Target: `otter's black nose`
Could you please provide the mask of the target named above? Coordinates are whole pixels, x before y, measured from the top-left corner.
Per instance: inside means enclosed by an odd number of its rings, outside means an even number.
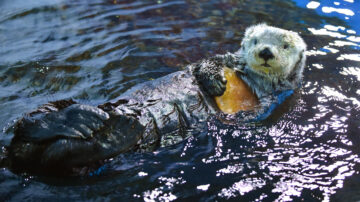
[[[268,49],[270,48],[266,48],[264,49],[259,53],[259,57],[263,58],[265,61],[266,61],[270,59],[274,58],[274,56],[270,50]]]

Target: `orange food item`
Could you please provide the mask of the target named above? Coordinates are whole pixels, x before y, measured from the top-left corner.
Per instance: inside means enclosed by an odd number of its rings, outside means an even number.
[[[229,68],[224,67],[225,78],[227,79],[226,90],[222,96],[215,97],[215,100],[219,108],[225,113],[229,114],[233,114],[241,110],[243,111],[252,110],[259,102],[257,97],[252,91],[248,85],[236,75],[235,71]]]

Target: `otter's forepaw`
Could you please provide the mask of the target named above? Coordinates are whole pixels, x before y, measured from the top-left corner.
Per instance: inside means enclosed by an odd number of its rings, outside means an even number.
[[[227,81],[224,75],[224,71],[223,67],[225,67],[221,64],[220,64],[213,60],[205,60],[195,66],[193,74],[194,74],[197,80],[206,92],[212,96],[220,96],[224,93],[226,89],[226,85]]]

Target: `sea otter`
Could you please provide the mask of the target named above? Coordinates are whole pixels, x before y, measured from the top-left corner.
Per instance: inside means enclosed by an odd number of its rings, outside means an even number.
[[[210,116],[222,113],[214,99],[215,96],[219,100],[233,98],[229,96],[225,98],[221,97],[226,91],[227,81],[224,71],[225,67],[236,72],[236,77],[242,80],[256,96],[259,104],[251,110],[252,118],[256,118],[269,112],[273,103],[280,101],[276,94],[296,89],[300,83],[305,62],[305,55],[306,45],[300,36],[294,32],[269,26],[265,24],[259,24],[248,28],[242,41],[240,50],[234,53],[228,53],[224,55],[217,55],[213,57],[188,66],[185,70],[176,72],[155,80],[146,82],[135,86],[127,91],[114,102],[110,102],[97,106],[91,106],[77,103],[72,100],[63,100],[49,103],[26,115],[17,122],[14,127],[14,136],[8,148],[6,161],[9,167],[16,170],[55,170],[63,172],[72,172],[74,168],[92,165],[128,151],[152,151],[159,147],[174,144],[188,137],[195,130],[205,123]]]

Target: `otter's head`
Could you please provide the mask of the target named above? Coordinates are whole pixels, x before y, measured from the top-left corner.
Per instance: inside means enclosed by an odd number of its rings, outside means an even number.
[[[297,80],[301,77],[305,61],[305,55],[306,45],[302,39],[297,33],[290,31],[266,25],[267,24],[260,24],[247,28],[244,38],[241,44],[242,46],[238,53],[243,55],[247,64],[253,71],[270,79],[286,79],[290,77]]]

